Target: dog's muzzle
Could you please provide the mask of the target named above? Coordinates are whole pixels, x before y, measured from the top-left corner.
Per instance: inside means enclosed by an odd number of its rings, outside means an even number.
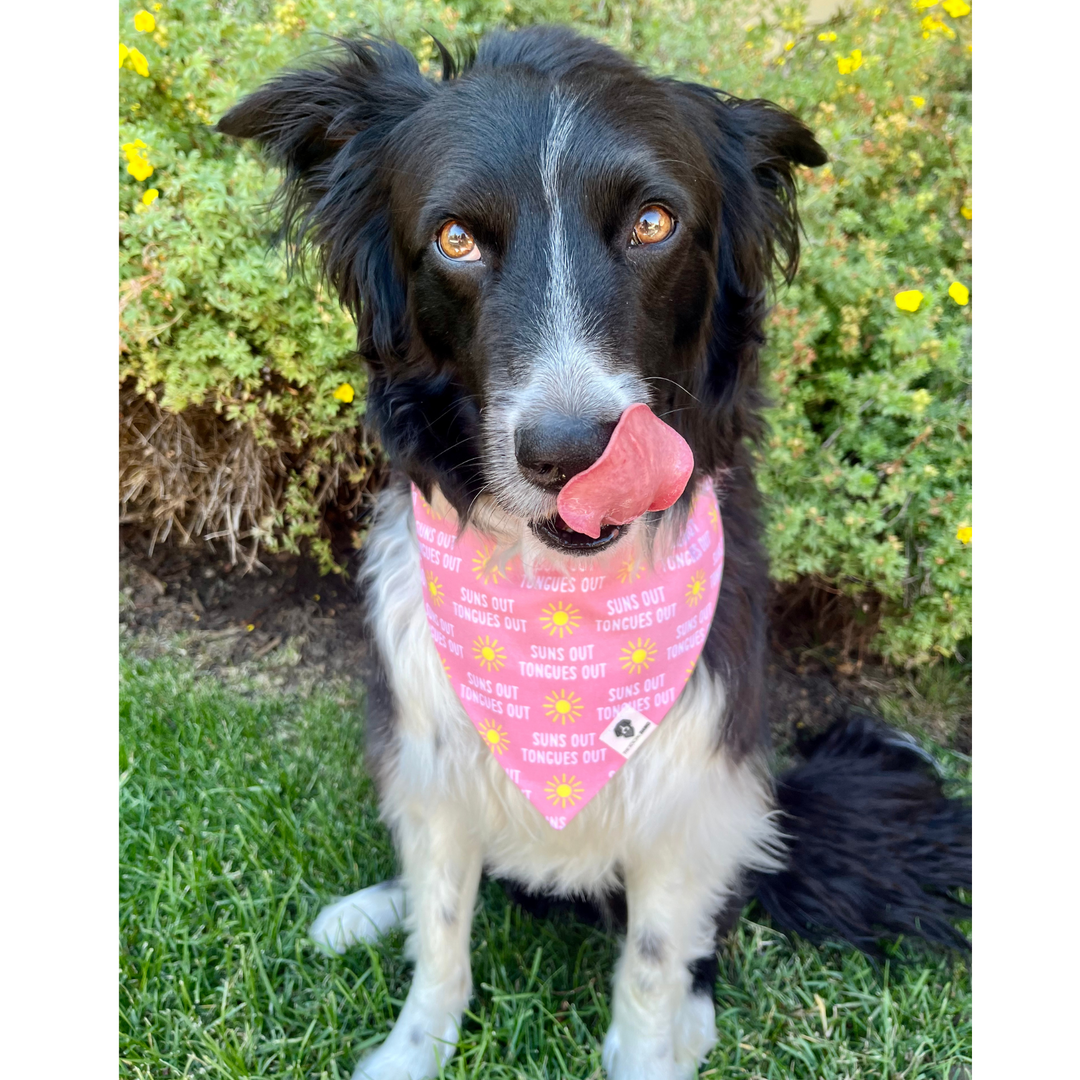
[[[617,421],[602,421],[556,413],[549,413],[538,421],[518,428],[514,436],[515,454],[520,471],[528,482],[551,494],[557,494],[571,478],[589,468],[603,453],[617,425]],[[593,554],[610,546],[625,532],[625,526],[613,525],[605,526],[596,538],[572,530],[558,514],[553,518],[531,523],[532,530],[543,543],[557,550],[577,554]]]

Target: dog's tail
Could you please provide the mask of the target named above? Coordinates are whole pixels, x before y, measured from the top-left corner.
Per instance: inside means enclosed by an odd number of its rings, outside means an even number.
[[[970,945],[952,921],[967,916],[970,908],[955,896],[957,890],[971,887],[971,810],[966,802],[945,797],[932,760],[909,738],[866,716],[838,722],[815,746],[806,761],[777,779],[777,797],[790,853],[785,870],[757,879],[756,896],[776,924],[815,941],[840,938],[871,954],[878,954],[881,938],[899,935],[920,937],[936,944],[966,950]]]

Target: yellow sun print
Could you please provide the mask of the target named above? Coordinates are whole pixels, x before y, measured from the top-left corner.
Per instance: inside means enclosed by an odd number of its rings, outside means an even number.
[[[493,753],[501,756],[510,745],[508,736],[501,724],[496,724],[488,719],[483,719],[478,729],[486,744]]]
[[[502,669],[505,665],[506,656],[504,648],[499,645],[496,639],[491,638],[487,635],[482,635],[473,641],[473,656],[487,672],[494,672]]]
[[[621,584],[625,584],[640,579],[642,575],[644,567],[636,560],[632,557],[628,557],[619,567],[617,573],[618,579]]]
[[[583,798],[583,784],[572,774],[568,779],[565,773],[558,775],[554,775],[544,788],[547,799],[563,809],[574,805]]]
[[[574,723],[582,716],[582,699],[572,692],[561,689],[552,693],[545,698],[544,710],[553,723],[561,723],[564,727],[567,721]]]
[[[621,667],[632,674],[638,674],[647,669],[657,656],[657,648],[650,638],[643,639],[639,637],[636,643],[632,640],[624,647],[620,655]]]
[[[688,606],[695,607],[700,601],[704,593],[706,584],[704,574],[699,571],[694,574],[688,583],[685,598]]]
[[[423,495],[418,493],[418,499],[426,514],[435,520],[442,521],[443,519],[443,514],[437,513],[431,504]]]
[[[553,636],[557,634],[561,640],[566,633],[572,635],[574,631],[580,627],[580,612],[570,604],[559,601],[554,601],[541,611],[540,618],[541,626]]]
[[[426,574],[426,587],[431,600],[435,607],[441,607],[445,599],[445,594],[442,586],[437,576],[429,570]]]
[[[496,584],[500,579],[506,580],[506,575],[499,565],[492,545],[487,544],[476,549],[472,562],[472,570],[477,580],[486,585]]]

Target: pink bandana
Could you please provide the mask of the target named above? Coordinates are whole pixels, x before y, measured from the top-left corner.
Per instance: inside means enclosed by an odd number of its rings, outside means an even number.
[[[663,720],[689,678],[702,649],[719,594],[724,552],[722,524],[713,485],[704,481],[694,500],[686,529],[672,553],[653,569],[629,556],[607,564],[585,559],[573,572],[538,570],[526,581],[519,556],[503,562],[491,542],[470,527],[458,538],[454,514],[440,519],[414,486],[413,505],[424,576],[424,604],[435,646],[463,707],[501,767],[554,829],[562,829],[637,750]]]

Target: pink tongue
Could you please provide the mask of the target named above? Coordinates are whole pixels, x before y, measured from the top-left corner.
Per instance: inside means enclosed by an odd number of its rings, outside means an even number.
[[[559,514],[570,529],[597,539],[604,525],[630,522],[649,510],[664,510],[674,504],[682,493],[693,471],[693,454],[688,444],[677,432],[657,417],[645,403],[636,403],[624,411],[602,455],[588,468],[572,477],[560,491],[557,501]]]

